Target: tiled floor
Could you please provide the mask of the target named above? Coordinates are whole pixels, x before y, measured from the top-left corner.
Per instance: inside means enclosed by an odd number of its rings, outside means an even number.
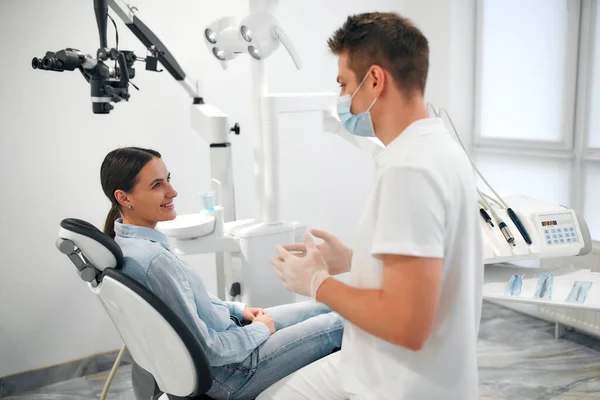
[[[478,345],[480,392],[480,399],[534,400],[557,399],[600,399],[600,341],[574,332],[567,332],[564,339],[554,340],[554,325],[493,305],[486,303],[483,313]]]
[[[16,396],[10,396],[2,399],[37,400],[82,400],[99,399],[109,372],[105,372],[89,376],[78,378],[44,387],[40,389]],[[136,400],[132,390],[131,375],[131,365],[125,365],[120,368],[111,385],[107,398],[113,400]]]
[[[532,400],[547,400],[600,399],[600,341],[572,332],[567,332],[564,340],[554,341],[554,325],[485,302],[478,346],[480,375],[480,389],[481,399]],[[56,384],[18,396],[9,397],[5,399],[32,400],[87,400],[99,397],[108,373],[103,373]],[[115,400],[134,400],[130,376],[130,365],[120,367],[107,398]]]

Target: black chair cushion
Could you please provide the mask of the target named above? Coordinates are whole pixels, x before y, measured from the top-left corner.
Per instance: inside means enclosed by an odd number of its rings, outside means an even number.
[[[91,224],[86,221],[74,218],[67,218],[60,222],[61,227],[68,230],[88,237],[100,243],[112,253],[118,263],[115,268],[120,269],[123,263],[123,254],[121,249],[117,243],[110,237]]]

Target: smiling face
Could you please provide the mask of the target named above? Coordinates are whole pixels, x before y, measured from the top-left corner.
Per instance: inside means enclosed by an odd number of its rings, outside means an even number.
[[[115,196],[117,200],[123,207],[123,223],[154,228],[158,222],[171,220],[176,217],[176,213],[173,200],[178,195],[177,191],[173,188],[170,182],[170,174],[161,158],[154,157],[142,168],[137,177],[136,182],[132,190],[128,193],[121,190],[115,191]]]

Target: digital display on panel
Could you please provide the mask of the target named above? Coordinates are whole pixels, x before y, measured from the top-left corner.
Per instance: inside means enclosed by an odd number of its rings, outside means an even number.
[[[542,226],[555,226],[557,225],[557,221],[555,220],[551,221],[542,221]]]

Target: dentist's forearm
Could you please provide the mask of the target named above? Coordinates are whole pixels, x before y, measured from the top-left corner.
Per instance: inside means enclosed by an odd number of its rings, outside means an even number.
[[[382,338],[387,335],[389,322],[388,318],[385,317],[387,308],[381,300],[382,294],[382,290],[368,289],[361,289],[350,286],[336,279],[329,278],[322,283],[317,292],[317,300],[327,305],[334,311],[338,313],[350,322],[375,335]]]
[[[422,346],[424,341],[422,333],[412,323],[411,310],[406,310],[406,307],[399,306],[394,299],[388,299],[383,290],[373,289],[361,289],[350,286],[334,278],[328,278],[322,283],[317,292],[317,300],[327,305],[334,311],[353,324],[366,331],[384,340],[417,352]]]

